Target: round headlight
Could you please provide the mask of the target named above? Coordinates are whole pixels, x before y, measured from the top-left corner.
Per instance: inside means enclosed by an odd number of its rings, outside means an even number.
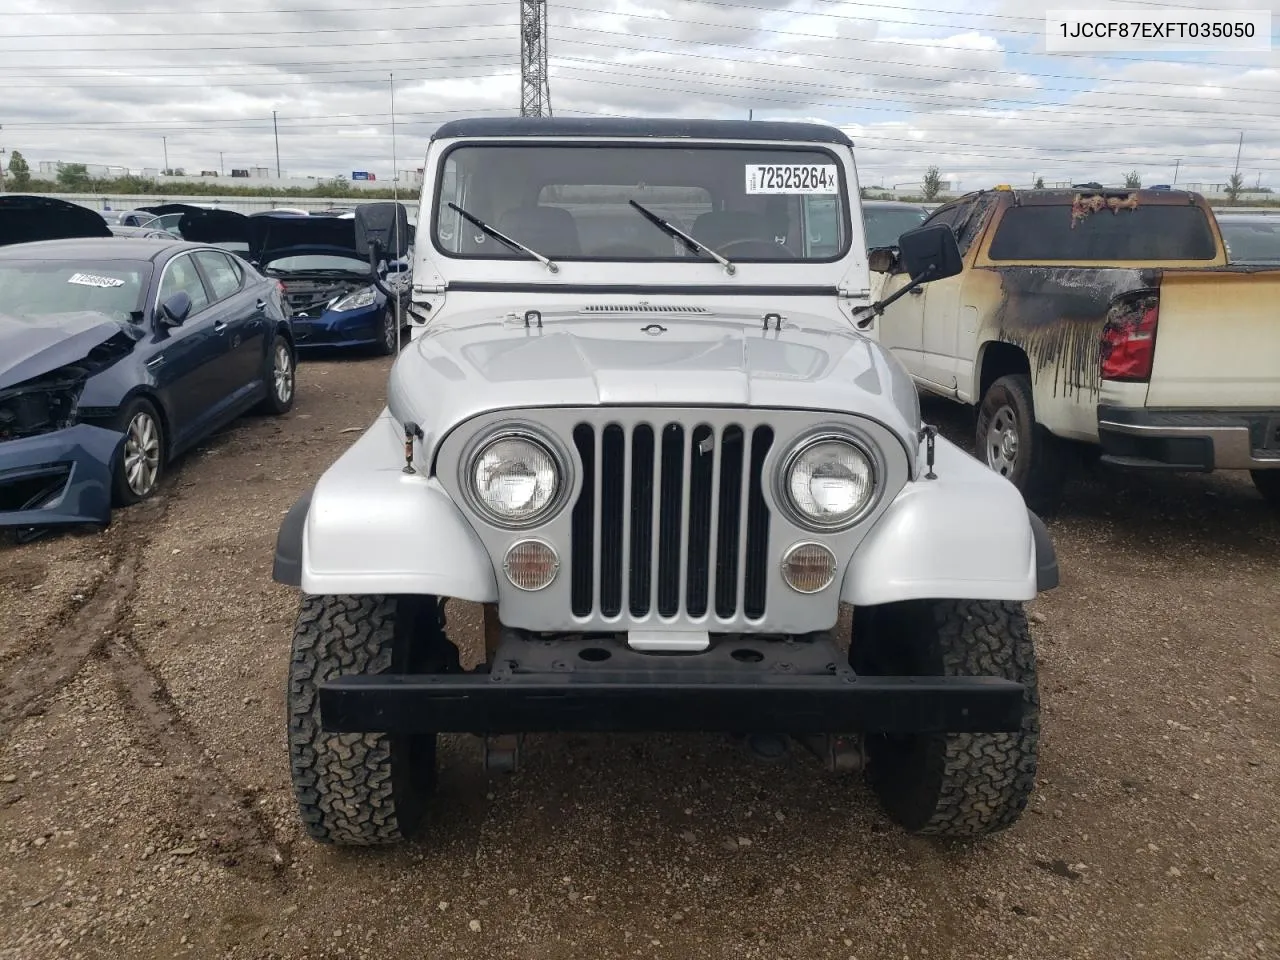
[[[826,438],[812,443],[800,449],[792,458],[785,479],[785,488],[792,505],[799,515],[811,524],[824,528],[837,527],[857,517],[871,500],[875,489],[875,470],[870,458],[861,448],[846,440]]]
[[[556,502],[561,482],[560,471],[552,452],[541,443],[528,437],[507,435],[496,438],[484,446],[474,458],[471,471],[472,492],[478,505],[497,523],[507,525],[523,525],[537,519]]]

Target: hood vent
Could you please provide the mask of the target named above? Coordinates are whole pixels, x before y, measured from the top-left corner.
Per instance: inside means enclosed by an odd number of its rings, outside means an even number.
[[[598,304],[582,307],[582,313],[597,314],[651,314],[655,313],[704,314],[708,312],[706,308],[686,305],[657,305],[643,304],[621,305]]]

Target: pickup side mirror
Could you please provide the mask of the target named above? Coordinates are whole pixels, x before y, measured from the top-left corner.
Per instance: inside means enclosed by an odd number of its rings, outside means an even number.
[[[963,264],[954,233],[949,225],[937,224],[913,229],[902,234],[899,239],[899,248],[901,261],[912,281],[918,283],[928,282],[957,275],[963,270]]]
[[[872,248],[868,253],[868,264],[871,272],[889,274],[893,273],[898,264],[899,257],[897,249],[893,247]]]
[[[178,291],[165,300],[160,307],[160,322],[166,326],[171,327],[180,326],[190,314],[192,303],[190,296],[184,291]]]
[[[357,252],[367,260],[376,247],[383,258],[389,261],[406,256],[411,237],[407,211],[403,204],[395,202],[378,202],[358,205],[354,213],[355,243]]]

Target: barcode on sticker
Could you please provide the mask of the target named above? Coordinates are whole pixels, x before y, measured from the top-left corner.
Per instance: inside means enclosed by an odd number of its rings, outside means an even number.
[[[124,286],[126,281],[120,279],[89,274],[75,273],[68,279],[67,283],[102,288],[112,288]]]
[[[745,189],[747,194],[836,194],[839,188],[839,177],[836,165],[800,164],[753,164],[746,167],[746,180]]]

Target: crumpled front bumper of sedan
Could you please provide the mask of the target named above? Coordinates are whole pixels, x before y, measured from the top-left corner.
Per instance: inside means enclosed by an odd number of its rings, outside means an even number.
[[[110,521],[113,463],[125,434],[87,424],[78,424],[67,428],[30,437],[0,441],[0,527],[39,527],[76,524],[105,524]]]

